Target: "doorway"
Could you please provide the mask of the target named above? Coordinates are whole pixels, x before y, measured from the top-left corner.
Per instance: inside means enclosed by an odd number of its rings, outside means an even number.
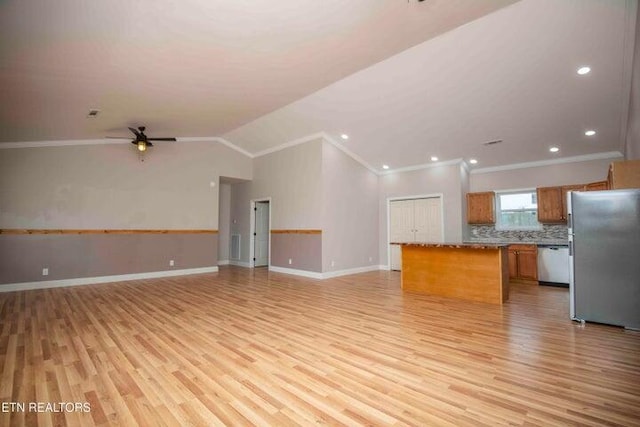
[[[251,263],[251,267],[268,267],[270,262],[270,200],[256,200],[252,201],[251,242],[251,252],[252,256]]]

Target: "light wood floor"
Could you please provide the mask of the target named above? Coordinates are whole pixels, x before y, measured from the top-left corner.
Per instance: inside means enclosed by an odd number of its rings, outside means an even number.
[[[0,402],[89,402],[91,411],[66,413],[0,412],[0,425],[314,425],[470,425],[599,425],[640,425],[640,333],[589,323],[584,328],[568,319],[568,289],[512,284],[509,302],[502,306],[460,301],[401,292],[398,273],[375,272],[322,281],[227,266],[214,274],[0,294]]]

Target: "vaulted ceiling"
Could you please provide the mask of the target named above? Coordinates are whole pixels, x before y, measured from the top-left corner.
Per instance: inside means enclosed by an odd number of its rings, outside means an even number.
[[[88,2],[77,0],[6,0],[0,3],[0,144],[40,141],[101,140],[108,135],[128,136],[127,126],[147,125],[147,135],[187,137],[220,137],[253,155],[321,132],[378,170],[385,163],[396,169],[426,163],[435,155],[440,161],[475,158],[484,167],[622,150],[629,105],[637,5],[636,0],[408,0],[249,0],[156,0]],[[593,70],[582,77],[575,72],[583,64]],[[90,109],[101,110],[97,118],[86,118]],[[491,140],[503,140],[499,145],[483,146]],[[587,129],[597,130],[593,137],[583,135]],[[549,153],[549,146],[559,146],[560,152]]]

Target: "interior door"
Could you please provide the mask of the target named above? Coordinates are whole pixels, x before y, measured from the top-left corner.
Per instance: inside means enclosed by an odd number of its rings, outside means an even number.
[[[262,201],[260,202],[256,202],[255,207],[255,222],[254,235],[255,239],[254,244],[254,267],[267,266],[269,262],[268,256],[269,256],[269,201]]]
[[[425,225],[426,231],[426,241],[439,243],[443,242],[443,229],[442,206],[442,199],[438,196],[437,197],[425,199],[425,207],[427,214],[427,220]],[[419,227],[415,228],[419,230]]]
[[[390,202],[390,242],[410,242],[414,241],[414,215],[413,200],[400,200]]]
[[[442,201],[440,197],[392,201],[389,206],[390,218],[390,242],[443,242],[442,217]],[[390,245],[390,268],[393,270],[401,270],[401,248],[397,245]]]
[[[389,206],[390,224],[390,242],[410,242],[414,241],[414,229],[413,225],[414,221],[414,215],[413,200],[400,200],[396,201],[391,201]],[[390,253],[390,268],[393,270],[401,270],[401,247],[398,245],[390,245],[389,249]]]

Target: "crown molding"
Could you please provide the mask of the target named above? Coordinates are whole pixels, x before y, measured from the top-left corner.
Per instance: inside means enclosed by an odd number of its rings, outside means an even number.
[[[176,142],[216,142],[224,145],[250,158],[254,158],[254,155],[238,146],[225,139],[221,137],[178,137]]]
[[[623,153],[616,151],[609,152],[605,152],[562,158],[537,161],[513,164],[500,166],[483,168],[471,170],[470,174],[478,174],[502,171],[522,169],[536,167],[570,163],[604,159],[609,159],[624,158]]]
[[[254,154],[254,158],[260,157],[269,154],[302,144],[318,140],[323,139],[337,148],[350,157],[375,174],[379,176],[379,171],[377,170],[359,156],[338,142],[325,132],[319,132],[299,138],[293,140],[265,150],[263,150]]]
[[[37,148],[45,147],[68,146],[98,145],[117,144],[126,144],[131,142],[131,139],[126,138],[118,139],[102,138],[104,139],[69,140],[32,141],[18,142],[12,142],[0,143],[0,149],[27,148]],[[254,155],[238,146],[221,137],[177,137],[176,142],[186,143],[191,142],[213,142],[222,144],[250,158],[254,158]]]
[[[359,156],[338,142],[330,136],[323,132],[323,138],[337,148],[352,158],[366,168],[375,174],[380,176],[380,172]]]
[[[464,161],[462,158],[452,159],[453,160],[435,162],[422,164],[417,165],[386,170],[379,173],[379,175],[385,175],[397,173],[414,171],[444,166],[453,165],[464,163]]]
[[[320,132],[312,134],[299,138],[295,139],[291,141],[283,143],[274,147],[263,150],[258,152],[253,155],[255,159],[256,158],[298,145],[317,140],[325,137],[327,135],[323,132]]]
[[[75,140],[60,140],[38,141],[10,142],[0,143],[0,149],[27,148],[52,147],[55,146],[71,146],[94,145],[121,144],[130,143],[130,139],[121,139],[123,140],[113,139],[97,139]]]

